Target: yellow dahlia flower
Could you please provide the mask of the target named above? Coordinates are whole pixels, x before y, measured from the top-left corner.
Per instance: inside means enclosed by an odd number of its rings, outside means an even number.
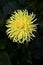
[[[6,32],[8,36],[12,41],[13,39],[13,42],[17,42],[22,43],[25,41],[30,41],[31,38],[36,36],[32,33],[35,32],[37,28],[36,26],[37,25],[33,23],[37,20],[35,19],[36,20],[32,20],[35,18],[35,13],[34,15],[32,11],[32,14],[28,14],[28,11],[26,10],[21,11],[23,10],[18,10],[14,12],[10,18],[10,19],[7,20],[6,25],[7,29]]]

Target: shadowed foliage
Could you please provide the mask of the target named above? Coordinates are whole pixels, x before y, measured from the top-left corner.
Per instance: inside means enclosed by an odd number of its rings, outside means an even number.
[[[43,65],[43,61],[42,63],[43,59],[43,1],[41,0],[0,0],[0,65],[40,65],[38,64]],[[37,37],[33,39],[35,40],[30,40],[32,41],[27,43],[29,44],[19,44],[14,42],[14,43],[10,40],[6,34],[6,27],[5,26],[7,19],[9,19],[12,13],[16,10],[18,10],[19,9],[24,9],[22,10],[27,9],[29,13],[35,12],[33,13],[36,14],[37,21],[34,23],[37,23],[38,24],[37,29],[37,33],[36,34],[34,33],[36,36]]]

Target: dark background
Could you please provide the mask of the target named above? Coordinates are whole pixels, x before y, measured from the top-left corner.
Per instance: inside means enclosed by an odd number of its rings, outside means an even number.
[[[0,0],[0,65],[43,65],[43,1],[41,0]],[[36,23],[38,24],[37,29],[37,33],[35,34],[36,36],[37,37],[33,39],[35,40],[30,40],[32,41],[27,43],[29,44],[21,44],[13,43],[8,37],[5,32],[6,32],[6,27],[5,26],[7,19],[9,19],[12,13],[16,10],[18,10],[19,9],[27,9],[29,13],[30,13],[34,12],[36,15],[37,20]]]

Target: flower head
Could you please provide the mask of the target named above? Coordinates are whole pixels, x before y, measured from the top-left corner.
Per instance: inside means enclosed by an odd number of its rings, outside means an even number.
[[[26,10],[21,11],[23,10],[18,10],[14,12],[10,18],[11,19],[8,19],[6,23],[6,27],[8,28],[6,31],[7,34],[9,38],[13,40],[13,42],[17,42],[22,43],[25,41],[31,41],[29,40],[33,37],[34,37],[36,36],[32,33],[35,32],[37,28],[36,26],[37,25],[33,23],[37,20],[33,18],[35,18],[35,13],[34,15],[32,11],[32,14],[28,14],[28,11]],[[34,19],[34,20],[33,21],[33,19]]]

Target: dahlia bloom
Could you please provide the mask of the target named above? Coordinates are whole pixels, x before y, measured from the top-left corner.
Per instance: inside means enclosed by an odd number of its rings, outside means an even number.
[[[9,38],[14,41],[13,42],[19,42],[19,43],[24,43],[24,41],[30,41],[30,40],[32,37],[35,37],[35,35],[33,34],[33,32],[36,32],[37,27],[36,24],[33,23],[38,19],[34,19],[35,18],[35,14],[33,14],[33,11],[32,14],[28,14],[28,11],[27,10],[18,10],[13,13],[12,16],[10,17],[10,19],[7,20],[7,22],[6,22],[6,27],[7,27],[6,33],[7,33],[9,39]],[[34,20],[33,19],[34,19]]]

